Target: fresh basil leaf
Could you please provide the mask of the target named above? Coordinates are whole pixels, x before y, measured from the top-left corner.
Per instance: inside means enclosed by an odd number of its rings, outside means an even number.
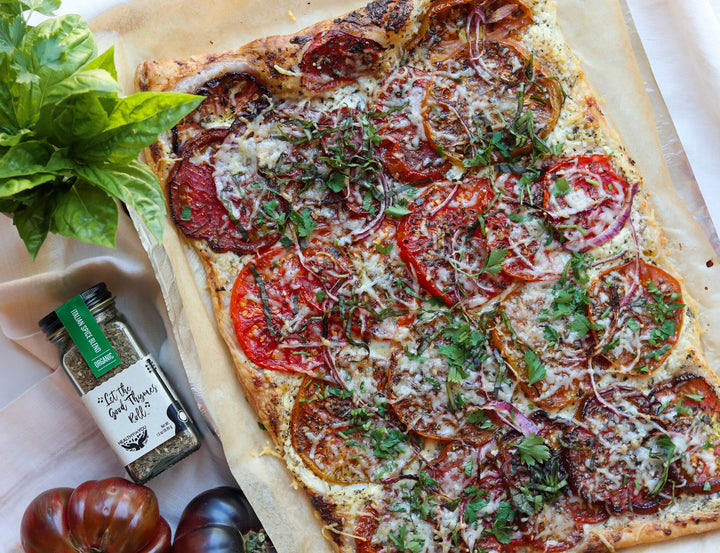
[[[413,212],[404,206],[395,205],[391,205],[385,209],[385,214],[393,218],[400,218]]]
[[[139,151],[155,142],[159,133],[164,129],[169,128],[185,114],[199,105],[204,98],[188,94],[144,92],[120,99],[109,117],[108,125],[102,133],[82,141],[78,142],[78,152],[83,152],[81,158],[86,160],[105,159],[115,163],[128,161],[136,158]]]
[[[138,213],[153,234],[158,238],[162,236],[164,224],[165,203],[157,179],[148,166],[137,160],[133,160],[126,164],[116,164],[108,163],[98,166],[80,166],[76,168],[77,173],[89,182],[121,200]]]
[[[55,110],[57,105],[73,97],[90,93],[98,94],[99,98],[101,93],[106,93],[107,97],[112,97],[116,98],[117,94],[121,92],[121,87],[112,76],[112,73],[104,69],[96,68],[98,69],[85,70],[75,73],[65,79],[54,85],[47,91],[41,111],[40,118],[42,119],[43,115],[50,114]]]
[[[112,46],[96,57],[83,67],[82,73],[90,72],[96,70],[104,71],[110,74],[111,78],[115,81],[117,81],[117,72],[114,61],[114,46]]]
[[[115,247],[115,236],[118,225],[118,208],[116,200],[95,185],[78,178],[73,187],[59,197],[52,218],[51,232],[74,238],[86,242],[111,247]]]
[[[109,118],[101,101],[96,93],[87,93],[79,96],[75,96],[57,106],[53,112],[51,120],[38,122],[38,132],[51,133],[51,138],[54,144],[65,146],[72,146],[80,141],[84,141],[89,137],[97,136],[106,129],[109,123]],[[72,148],[81,151],[71,153],[72,157],[83,159],[82,145]],[[50,129],[44,129],[47,123],[52,125]]]
[[[55,173],[70,169],[72,165],[64,156],[64,151],[55,149],[45,142],[35,140],[20,143],[7,149],[0,158],[0,182],[9,179],[39,173]],[[18,191],[9,191],[1,187],[0,196],[6,196]]]
[[[54,208],[55,202],[52,194],[42,193],[35,193],[29,198],[25,198],[24,202],[18,207],[13,210],[13,223],[17,230],[20,237],[23,241],[32,259],[35,259],[40,248],[49,233],[52,214]]]

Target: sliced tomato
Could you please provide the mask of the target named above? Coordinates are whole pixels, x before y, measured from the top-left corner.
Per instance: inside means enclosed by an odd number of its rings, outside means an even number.
[[[423,103],[423,116],[427,135],[437,148],[449,157],[461,161],[467,166],[483,166],[531,152],[534,146],[534,137],[542,138],[548,135],[556,124],[562,102],[562,93],[556,81],[548,77],[515,42],[482,42],[482,50],[477,53],[472,52],[469,45],[459,50],[437,66]]]
[[[677,341],[683,324],[685,307],[682,301],[680,283],[667,272],[642,260],[636,260],[618,267],[613,267],[600,275],[589,285],[588,294],[590,298],[589,319],[592,324],[596,343],[596,350],[611,362],[616,369],[624,373],[640,375],[654,371],[663,364]]]
[[[479,463],[485,461],[481,456],[481,446],[460,441],[451,441],[444,445],[439,455],[429,466],[430,471],[437,483],[438,491],[445,501],[452,502],[460,499],[468,488],[474,484],[478,476]]]
[[[357,553],[377,553],[381,551],[372,544],[372,538],[377,530],[380,523],[378,512],[371,507],[367,507],[357,515],[353,532],[355,543]]]
[[[440,440],[462,439],[475,444],[487,442],[492,436],[492,429],[496,420],[490,411],[486,417],[481,409],[487,401],[481,380],[481,372],[471,371],[458,382],[451,382],[449,376],[450,368],[446,357],[439,353],[435,346],[430,346],[419,360],[414,360],[403,354],[394,356],[390,363],[388,381],[388,395],[393,409],[399,418],[409,429],[423,436]]]
[[[292,251],[288,252],[284,247],[276,247],[251,261],[238,275],[233,288],[231,302],[231,312],[236,336],[241,347],[250,360],[265,369],[319,375],[328,372],[323,357],[324,348],[344,343],[344,335],[337,325],[328,323],[319,299],[325,291],[325,283],[308,268],[311,264],[306,260],[314,254],[306,249],[302,256]]]
[[[439,0],[432,4],[420,35],[421,45],[429,50],[431,59],[442,59],[468,41],[480,43],[484,40],[498,40],[512,36],[519,30],[533,22],[531,8],[522,0]]]
[[[185,145],[199,132],[203,130],[206,121],[225,121],[224,127],[227,132],[237,119],[251,120],[269,105],[267,90],[255,77],[246,73],[228,73],[205,83],[194,94],[207,97],[195,110],[179,122],[173,129],[173,143],[176,154],[184,155]]]
[[[571,255],[562,245],[555,230],[539,210],[532,206],[506,201],[500,201],[492,213],[485,217],[488,247],[492,250],[507,250],[502,266],[503,272],[508,276],[528,281],[555,280],[560,276]]]
[[[564,454],[570,474],[571,483],[583,499],[591,503],[602,502],[612,513],[653,513],[670,500],[672,484],[668,479],[670,458],[668,450],[663,446],[666,435],[663,429],[653,417],[656,407],[655,402],[636,389],[624,386],[614,386],[599,391],[598,395],[591,395],[581,405],[576,416],[582,425],[573,427],[565,437],[566,448]]]
[[[659,384],[653,389],[653,396],[658,402],[657,415],[665,424],[674,437],[673,441],[677,447],[675,454],[678,460],[674,463],[672,477],[677,489],[691,493],[714,493],[720,490],[720,402],[715,388],[700,375],[684,374]]]
[[[331,29],[320,33],[315,36],[303,54],[300,64],[302,75],[301,81],[303,86],[312,92],[319,92],[350,83],[359,77],[373,72],[385,48],[379,43],[369,38],[359,37],[338,29]]]
[[[262,251],[276,242],[282,236],[277,226],[269,217],[260,219],[252,211],[252,206],[265,203],[272,203],[276,212],[285,213],[288,204],[271,190],[249,189],[224,201],[219,196],[214,175],[215,167],[213,156],[227,136],[227,130],[217,129],[201,133],[184,148],[185,156],[178,164],[168,184],[168,192],[171,214],[176,225],[185,235],[191,238],[206,240],[214,251],[232,251],[243,254]]]
[[[417,455],[411,439],[384,411],[382,415],[373,405],[372,409],[358,406],[353,399],[353,394],[342,387],[317,380],[305,379],[297,396],[292,414],[291,433],[293,446],[308,467],[325,481],[341,484],[365,483],[393,478],[398,472]]]
[[[582,252],[601,245],[613,238],[622,228],[629,217],[632,200],[635,188],[615,171],[610,157],[605,155],[584,155],[562,160],[548,170],[543,179],[544,198],[543,207],[547,215],[566,240],[566,247]]]
[[[566,312],[567,303],[563,303],[563,309],[557,309],[553,292],[554,288],[550,283],[536,282],[519,287],[506,296],[499,304],[499,313],[491,327],[492,342],[508,363],[522,388],[535,404],[546,409],[558,409],[578,401],[586,391],[589,371],[588,359],[594,343],[588,327],[582,324],[571,326],[575,319],[575,314]],[[579,313],[584,320],[584,313]]]
[[[420,184],[441,180],[451,165],[449,161],[441,156],[425,135],[425,130],[422,124],[421,107],[429,81],[429,74],[409,66],[403,66],[386,77],[379,87],[372,108],[377,115],[373,120],[377,133],[382,139],[378,152],[387,170],[398,182]]]
[[[447,183],[431,187],[417,203],[412,213],[404,217],[398,228],[398,244],[400,256],[412,269],[420,285],[433,296],[440,297],[449,305],[465,300],[474,304],[483,304],[503,291],[510,284],[510,280],[499,274],[499,266],[492,266],[488,264],[491,251],[483,235],[479,218],[495,195],[487,180],[477,178],[460,187]]]

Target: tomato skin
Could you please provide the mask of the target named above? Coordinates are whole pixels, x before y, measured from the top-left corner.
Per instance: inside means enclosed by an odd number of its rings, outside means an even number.
[[[26,553],[122,553],[166,553],[170,550],[171,530],[168,524],[160,515],[156,496],[150,488],[132,483],[122,478],[115,477],[102,480],[88,481],[75,488],[54,488],[41,493],[30,504],[24,514],[21,525],[21,540]]]
[[[250,532],[263,532],[262,525],[241,489],[229,486],[221,486],[200,493],[188,503],[181,514],[172,548],[172,553],[242,553],[245,549],[243,535]],[[274,553],[275,549],[268,541],[267,553]]]
[[[302,85],[312,92],[322,92],[351,82],[358,77],[373,71],[384,49],[378,42],[367,38],[359,37],[338,29],[333,29],[318,34],[304,53],[300,65],[302,72]]]

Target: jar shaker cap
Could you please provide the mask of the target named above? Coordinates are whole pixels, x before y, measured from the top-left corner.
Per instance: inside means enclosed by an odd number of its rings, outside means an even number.
[[[101,282],[84,291],[79,294],[86,305],[91,310],[101,304],[112,298],[112,294],[108,289],[105,282]],[[64,326],[54,310],[41,319],[38,324],[44,333],[49,337]]]

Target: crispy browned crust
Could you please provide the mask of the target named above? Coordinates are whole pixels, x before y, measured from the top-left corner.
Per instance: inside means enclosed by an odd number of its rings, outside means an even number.
[[[204,82],[228,72],[245,72],[259,79],[271,93],[289,97],[302,96],[298,66],[304,50],[317,34],[329,29],[341,29],[379,42],[385,49],[378,71],[391,66],[402,54],[403,47],[418,29],[428,0],[376,0],[365,7],[336,18],[319,22],[293,35],[273,36],[256,40],[229,52],[196,56],[181,60],[145,61],[136,71],[136,86],[139,90],[195,92]],[[202,241],[185,238],[189,247],[197,252],[207,272],[207,282],[220,332],[231,353],[237,376],[248,399],[275,442],[278,449],[283,452],[290,469],[306,489],[316,513],[328,527],[328,536],[342,553],[354,551],[353,540],[341,534],[353,528],[348,511],[340,508],[342,492],[337,486],[330,491],[302,473],[298,462],[286,448],[290,414],[287,398],[293,397],[303,378],[297,375],[259,370],[246,358],[235,337],[229,306],[234,278],[243,265],[243,260],[234,254],[217,254]],[[611,517],[608,522],[588,527],[583,541],[569,551],[577,553],[596,553],[703,532],[720,527],[720,497],[714,496],[686,496],[670,508],[653,515]],[[577,106],[572,116],[564,123],[569,129],[576,125],[586,134],[600,133],[614,136],[580,69],[574,62],[551,64],[551,69],[560,73],[564,89],[574,95]],[[145,151],[146,162],[165,185],[175,163],[169,140],[166,135]],[[643,220],[638,232],[647,235],[648,255],[654,256],[662,251],[662,237],[645,199],[640,197],[635,208]],[[690,342],[682,369],[700,373],[720,389],[720,378],[708,368],[696,336]],[[634,172],[633,161],[627,157],[627,172]],[[573,74],[567,74],[567,67],[573,67]],[[566,52],[563,44],[559,51]]]

